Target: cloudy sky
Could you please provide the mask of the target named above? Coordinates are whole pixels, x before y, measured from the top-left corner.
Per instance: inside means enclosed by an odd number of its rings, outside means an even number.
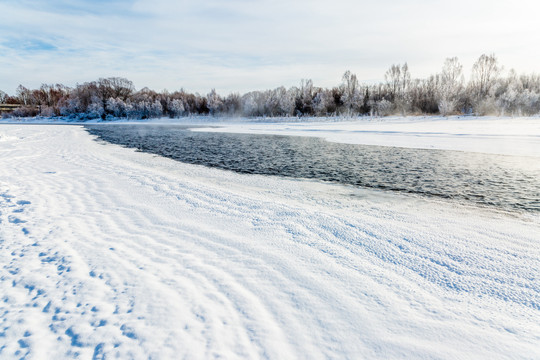
[[[338,84],[344,71],[350,70],[366,83],[382,80],[386,70],[391,64],[408,62],[413,77],[424,77],[439,70],[445,58],[457,56],[467,71],[482,53],[495,53],[506,69],[514,68],[519,72],[540,72],[540,6],[537,0],[490,1],[486,0],[370,0],[310,0],[151,0],[0,0],[0,89],[13,95],[18,84],[36,88],[43,83],[62,83],[70,86],[102,77],[121,76],[133,80],[137,88],[147,86],[156,90],[181,88],[206,93],[212,88],[223,94],[299,84],[300,79],[313,79],[315,86],[333,86]]]

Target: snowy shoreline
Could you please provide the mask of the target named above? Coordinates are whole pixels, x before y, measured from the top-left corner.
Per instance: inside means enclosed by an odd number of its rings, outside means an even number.
[[[89,121],[85,122],[69,121],[53,118],[37,118],[0,120],[0,124],[67,124],[71,125],[98,124],[144,124],[181,125],[194,126],[193,131],[240,133],[320,137],[332,142],[427,149],[453,150],[506,155],[540,157],[540,117],[523,117],[519,118],[486,116],[482,117],[454,116],[447,117],[433,116],[410,116],[375,118],[366,117],[354,118],[262,118],[256,119],[217,117],[191,117],[171,119],[167,118],[144,120]]]
[[[102,356],[128,358],[281,358],[534,358],[539,356],[540,262],[540,216],[522,216],[452,203],[316,182],[239,174],[181,163],[114,145],[98,143],[80,126],[0,125],[0,231],[2,336],[0,340],[0,357],[67,358]],[[330,131],[324,124],[273,125],[275,133],[290,134]],[[233,124],[215,131],[270,131],[267,125]],[[513,134],[519,137],[531,135],[533,147],[537,142],[538,118],[528,130]],[[340,134],[358,130],[359,124],[337,125]],[[529,149],[521,151],[529,156],[539,156]]]

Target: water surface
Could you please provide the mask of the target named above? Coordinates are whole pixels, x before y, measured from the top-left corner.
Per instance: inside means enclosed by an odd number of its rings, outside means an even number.
[[[152,125],[148,124],[124,125],[86,125],[88,131],[105,141],[168,157],[182,162],[221,168],[242,173],[260,174],[315,179],[352,185],[462,200],[509,210],[516,209],[531,211],[540,211],[540,165],[536,158],[440,150],[430,150],[334,143],[319,138],[269,135],[215,133],[207,132],[190,132],[187,126],[171,125]]]

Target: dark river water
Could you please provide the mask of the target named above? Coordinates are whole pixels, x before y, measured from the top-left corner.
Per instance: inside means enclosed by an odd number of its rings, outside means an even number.
[[[508,156],[441,150],[429,150],[331,143],[319,138],[264,135],[191,132],[186,126],[137,124],[133,125],[86,125],[88,131],[105,141],[168,157],[185,163],[205,165],[245,173],[315,179],[359,186],[462,200],[509,210],[540,211],[540,167],[537,158],[529,157]]]

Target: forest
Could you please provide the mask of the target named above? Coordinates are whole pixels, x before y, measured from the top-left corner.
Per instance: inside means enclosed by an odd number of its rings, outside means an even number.
[[[462,65],[456,57],[446,59],[440,72],[423,79],[412,78],[407,63],[392,65],[384,75],[384,81],[373,84],[361,83],[355,74],[346,71],[338,85],[331,88],[315,87],[312,80],[301,80],[298,86],[287,88],[282,86],[271,90],[249,92],[244,94],[234,93],[223,96],[212,90],[207,94],[191,93],[184,90],[156,92],[146,87],[136,91],[132,81],[118,77],[104,78],[70,87],[59,84],[43,84],[39,89],[30,89],[20,85],[13,96],[0,90],[1,117],[62,117],[80,120],[125,118],[138,119],[165,117],[173,118],[194,115],[262,117],[345,116],[372,116],[438,114],[443,116],[464,114],[469,115],[530,116],[540,114],[540,76],[536,74],[517,74],[513,69],[503,76],[503,69],[496,56],[483,54],[475,62],[466,82]]]

